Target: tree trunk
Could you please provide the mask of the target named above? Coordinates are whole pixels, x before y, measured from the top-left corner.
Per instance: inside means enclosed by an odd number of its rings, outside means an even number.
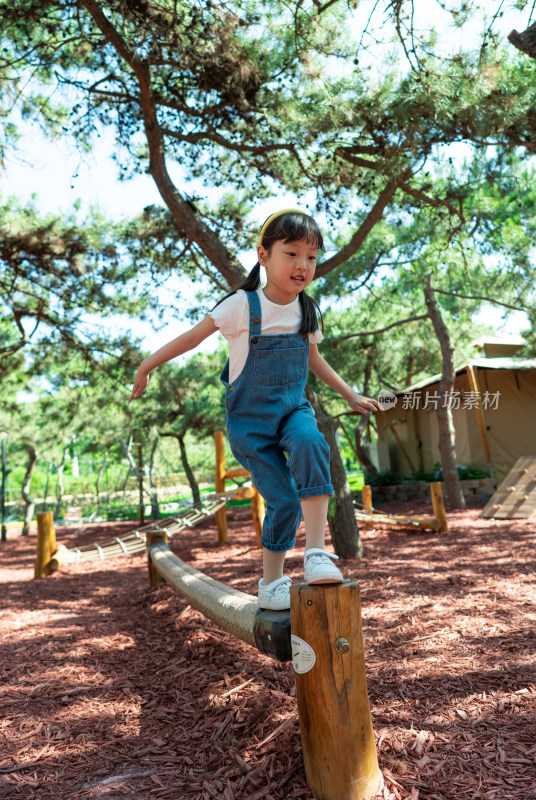
[[[99,468],[98,474],[95,485],[97,504],[97,514],[100,514],[101,501],[100,500],[100,483],[104,470],[107,465],[107,453],[104,459]]]
[[[64,484],[63,480],[65,461],[65,449],[64,449],[61,463],[57,466],[57,487],[56,506],[54,514],[54,520],[58,519],[60,515],[64,492]]]
[[[454,348],[447,328],[442,318],[430,278],[428,278],[425,285],[424,291],[426,303],[434,329],[440,345],[442,356],[442,373],[438,389],[439,397],[439,403],[437,409],[437,416],[439,432],[439,447],[443,473],[443,479],[451,508],[456,509],[465,509],[465,502],[461,489],[457,467],[455,449],[455,435],[451,410],[446,400],[450,395],[455,381],[454,354]]]
[[[515,29],[511,31],[507,38],[514,46],[531,57],[532,58],[536,59],[536,23],[534,23],[524,31],[520,33]]]
[[[123,497],[123,501],[125,500],[128,484],[129,479],[132,471],[130,465],[131,464],[129,464],[123,481],[121,490]]]
[[[186,449],[184,442],[184,434],[181,436],[177,436],[180,450],[181,462],[191,489],[194,504],[197,504],[201,502],[199,487],[196,481],[195,476],[189,464]]]
[[[362,430],[368,418],[368,414],[362,416],[364,425],[360,424],[354,428],[354,434],[355,446],[358,457],[365,473],[369,475],[373,475],[377,473],[377,469],[370,459],[368,453],[364,448],[362,442]]]
[[[157,113],[157,105],[154,94],[150,67],[148,61],[139,57],[135,51],[130,49],[126,41],[103,12],[99,3],[94,0],[82,0],[82,3],[91,15],[105,37],[116,50],[119,57],[125,60],[135,74],[139,87],[139,106],[143,119],[149,155],[149,165],[147,171],[152,177],[160,194],[170,213],[180,237],[186,235],[189,240],[196,243],[206,257],[225,278],[230,286],[237,286],[247,275],[241,263],[233,254],[180,194],[168,173],[164,140]]]
[[[27,445],[28,455],[28,461],[25,475],[22,483],[21,492],[25,506],[24,517],[22,532],[22,536],[28,536],[35,508],[35,502],[31,497],[30,492],[31,480],[36,462],[37,458],[37,454],[35,448],[31,445]]]
[[[331,479],[334,489],[335,495],[330,499],[328,513],[328,522],[333,546],[336,554],[342,558],[360,558],[363,554],[363,548],[358,529],[350,490],[340,453],[335,434],[339,423],[326,413],[321,406],[319,399],[309,385],[306,385],[306,394],[314,409],[319,429],[325,437],[330,447],[330,463]]]
[[[365,473],[371,475],[377,474],[377,470],[363,446],[362,441],[362,434],[370,419],[370,413],[363,414],[358,424],[354,430],[354,438],[357,455]],[[370,379],[371,379],[374,356],[369,347],[367,350],[367,359],[365,365],[364,374],[363,389],[362,394],[369,397],[370,387]]]
[[[157,433],[154,438],[151,450],[149,464],[149,480],[151,492],[150,494],[151,510],[151,515],[153,520],[158,520],[160,514],[157,488],[154,479],[154,470],[155,456],[159,438]]]
[[[140,476],[140,469],[134,457],[133,457],[131,448],[132,440],[131,438],[128,443],[121,437],[118,438],[121,444],[130,468],[130,472],[133,472],[137,479],[142,481],[143,491],[151,498],[151,489],[143,479],[143,475]]]
[[[416,357],[415,352],[412,351],[409,355],[407,361],[407,373],[404,382],[406,386],[410,386],[413,381],[413,376],[415,368],[416,361]]]

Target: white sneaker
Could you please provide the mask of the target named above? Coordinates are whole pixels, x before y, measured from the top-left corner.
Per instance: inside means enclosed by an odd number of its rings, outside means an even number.
[[[283,610],[290,609],[290,595],[289,591],[291,583],[291,577],[284,576],[264,586],[262,577],[259,581],[258,590],[258,602],[259,608],[273,610]]]
[[[310,584],[338,583],[343,581],[343,576],[341,572],[332,562],[332,560],[337,560],[338,556],[319,548],[311,548],[305,552],[304,563],[304,580]]]

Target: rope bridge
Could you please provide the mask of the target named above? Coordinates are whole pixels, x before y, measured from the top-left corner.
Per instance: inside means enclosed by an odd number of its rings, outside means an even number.
[[[186,529],[196,526],[225,506],[226,502],[232,498],[228,496],[216,496],[212,499],[194,505],[182,514],[172,516],[161,521],[154,521],[143,527],[132,531],[121,537],[114,537],[105,541],[67,549],[66,563],[88,562],[125,555],[132,555],[146,550],[147,535],[159,531],[165,530],[169,538]]]

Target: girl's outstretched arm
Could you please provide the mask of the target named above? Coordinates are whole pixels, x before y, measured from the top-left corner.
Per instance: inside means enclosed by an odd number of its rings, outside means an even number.
[[[371,411],[384,410],[381,405],[377,400],[359,395],[349,386],[327,362],[319,352],[316,344],[310,342],[309,349],[309,367],[315,375],[341,395],[352,409],[360,413],[367,413]]]
[[[157,367],[184,353],[194,349],[209,336],[218,330],[212,317],[208,316],[192,328],[168,343],[143,360],[137,372],[131,396],[129,401],[140,396],[147,386],[150,372]]]

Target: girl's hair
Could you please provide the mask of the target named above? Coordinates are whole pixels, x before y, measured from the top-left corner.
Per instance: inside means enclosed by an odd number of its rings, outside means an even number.
[[[286,244],[303,238],[319,250],[323,248],[323,238],[320,230],[312,217],[304,213],[296,211],[289,211],[274,218],[267,226],[259,242],[268,252],[277,240],[281,240]],[[314,299],[303,291],[298,294],[302,315],[299,332],[303,337],[319,329],[319,320],[323,332],[323,322],[320,308]],[[256,291],[260,285],[260,262],[257,262],[245,280],[217,303],[215,307],[241,289],[245,291]]]

